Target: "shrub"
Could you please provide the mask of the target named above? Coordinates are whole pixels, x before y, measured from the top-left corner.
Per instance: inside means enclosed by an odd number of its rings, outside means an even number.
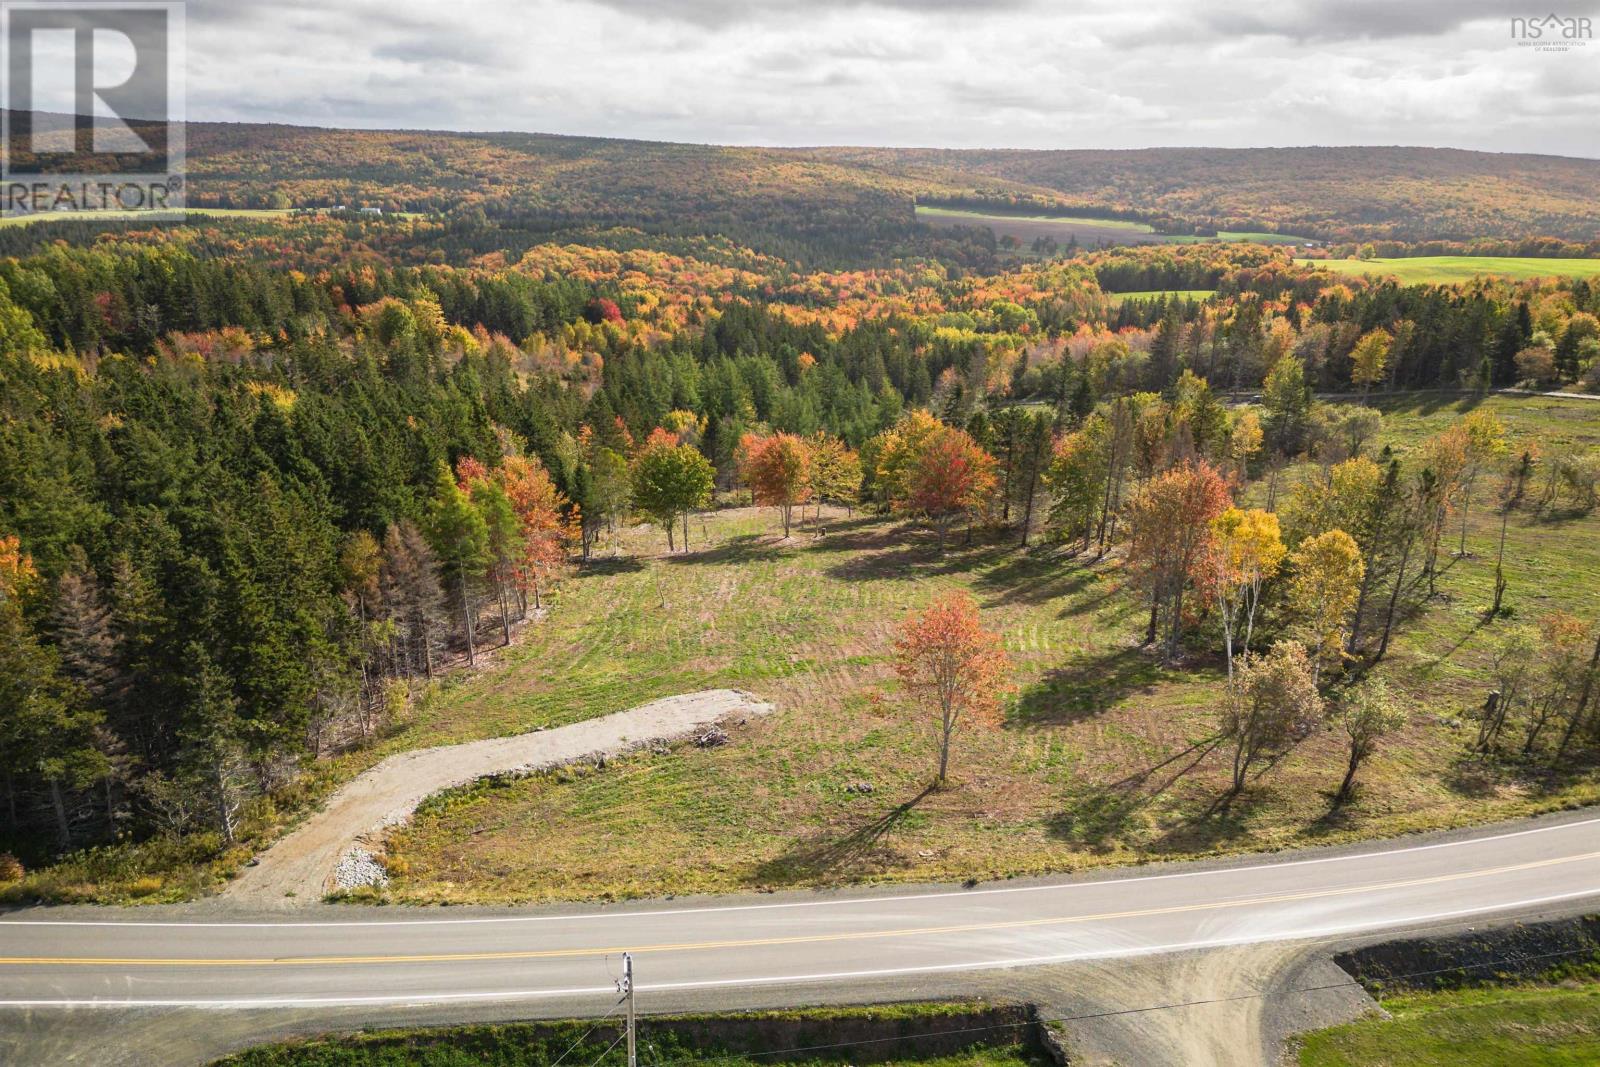
[[[1552,383],[1557,379],[1556,365],[1553,352],[1548,347],[1534,346],[1519,351],[1514,358],[1519,373],[1523,380],[1540,385]]]

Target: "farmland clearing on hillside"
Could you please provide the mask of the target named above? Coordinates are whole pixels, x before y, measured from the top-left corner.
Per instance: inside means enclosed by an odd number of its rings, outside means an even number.
[[[986,227],[993,231],[997,238],[1012,236],[1026,247],[1039,238],[1051,238],[1063,246],[1074,240],[1081,247],[1138,243],[1191,243],[1210,240],[1235,241],[1270,244],[1299,244],[1303,239],[1292,236],[1259,232],[1221,232],[1212,238],[1158,233],[1148,224],[1129,220],[1046,215],[1014,215],[919,205],[916,209],[918,220],[938,228],[964,227]]]
[[[1555,277],[1600,277],[1600,259],[1520,257],[1514,256],[1423,256],[1404,258],[1345,259],[1303,259],[1298,262],[1354,276],[1393,277],[1403,284],[1446,284],[1464,281],[1481,276],[1492,276],[1520,279]]]

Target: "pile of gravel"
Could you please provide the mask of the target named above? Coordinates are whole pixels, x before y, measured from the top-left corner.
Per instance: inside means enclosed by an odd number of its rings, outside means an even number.
[[[334,886],[337,891],[347,891],[366,886],[381,888],[388,886],[388,877],[385,868],[372,853],[358,847],[350,850],[341,858],[334,872]]]

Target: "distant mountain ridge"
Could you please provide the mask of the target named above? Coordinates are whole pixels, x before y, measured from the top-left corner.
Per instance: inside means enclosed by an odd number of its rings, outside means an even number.
[[[1340,240],[1554,236],[1576,241],[1600,239],[1600,160],[1408,147],[1164,148],[1133,150],[1002,150],[725,147],[541,134],[345,130],[277,125],[192,123],[187,131],[193,203],[244,206],[280,191],[298,206],[368,201],[401,209],[446,212],[466,207],[549,219],[553,224],[611,224],[703,229],[721,224],[805,229],[840,225],[909,227],[914,200],[1102,213],[1136,218],[1173,231],[1266,230]]]

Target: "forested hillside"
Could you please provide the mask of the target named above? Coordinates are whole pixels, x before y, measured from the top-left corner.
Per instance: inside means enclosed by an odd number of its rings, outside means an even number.
[[[583,226],[635,226],[664,234],[721,234],[764,251],[811,263],[879,261],[913,244],[913,201],[1094,213],[1152,222],[1165,232],[1270,231],[1329,240],[1519,238],[1545,236],[1583,243],[1600,238],[1600,161],[1417,148],[1163,149],[1140,151],[978,151],[838,148],[790,149],[737,148],[538,135],[325,130],[278,126],[195,124],[190,127],[191,205],[237,207],[367,205],[410,211],[454,213],[479,209],[495,219],[549,232]]]
[[[1600,293],[1583,281],[1478,282],[1469,288],[1411,287],[1331,275],[1267,247],[1206,245],[1104,251],[985,273],[923,257],[880,269],[817,271],[723,238],[652,236],[635,229],[589,230],[585,242],[548,243],[480,217],[359,220],[324,217],[198,221],[188,226],[44,223],[6,232],[0,286],[0,742],[7,807],[3,846],[34,863],[93,844],[141,869],[146,841],[212,860],[275,832],[319,758],[368,745],[428,679],[510,637],[555,581],[645,517],[684,547],[690,515],[753,485],[766,501],[822,499],[930,520],[941,536],[979,527],[1113,549],[1128,485],[1192,463],[1271,479],[1290,457],[1358,455],[1373,433],[1374,413],[1312,406],[1310,392],[1593,382],[1600,373]],[[1542,455],[1540,489],[1551,506],[1593,509],[1600,470],[1592,455]],[[1160,585],[1152,615],[1175,648],[1186,610]],[[1209,298],[1111,300],[1105,293],[1168,288],[1215,293]],[[1220,402],[1262,391],[1262,413]]]
[[[1551,236],[1582,242],[1600,238],[1600,161],[1550,156],[1494,154],[1447,149],[1399,147],[1306,147],[1259,149],[1166,148],[1141,150],[975,151],[880,149],[831,149],[823,155],[830,160],[867,164],[949,183],[953,174],[1051,189],[1072,206],[1100,209],[1154,223],[1170,232],[1269,231],[1334,240],[1400,239],[1405,240]]]

